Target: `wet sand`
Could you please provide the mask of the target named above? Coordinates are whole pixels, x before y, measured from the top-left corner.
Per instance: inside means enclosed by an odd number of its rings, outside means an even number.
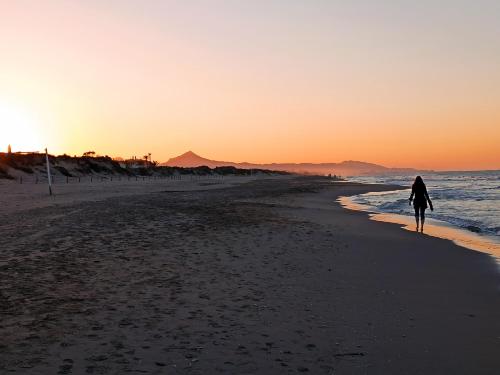
[[[500,267],[500,242],[493,236],[475,233],[452,225],[442,221],[430,218],[428,214],[425,223],[425,235],[451,240],[458,245],[470,249],[479,251],[493,256]],[[411,211],[413,211],[413,207],[409,207],[408,211],[411,215],[405,215],[389,213],[383,213],[375,211],[371,207],[354,202],[350,196],[343,196],[338,199],[339,203],[344,207],[351,210],[363,211],[368,213],[371,220],[392,223],[400,225],[404,229],[412,232],[416,231],[416,223]]]
[[[41,374],[117,374],[134,373],[167,374],[282,374],[292,373],[331,374],[496,374],[500,369],[500,276],[491,257],[457,246],[451,242],[402,230],[398,225],[370,221],[365,213],[345,210],[336,201],[339,196],[395,188],[354,184],[335,184],[320,178],[267,178],[208,189],[200,186],[182,189],[136,190],[131,194],[121,191],[83,200],[71,199],[55,204],[8,205],[10,211],[1,210],[0,288],[0,373]]]

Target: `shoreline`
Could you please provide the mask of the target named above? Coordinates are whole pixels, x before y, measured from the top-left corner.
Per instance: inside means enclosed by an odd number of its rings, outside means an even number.
[[[361,194],[369,189],[387,190],[395,187],[334,183],[318,176],[254,180],[220,189],[201,189],[187,184],[152,190],[146,186],[104,197],[99,190],[94,200],[90,191],[83,200],[16,211],[0,224],[0,235],[4,240],[0,256],[0,318],[0,371],[37,375],[61,373],[170,373],[194,375],[218,373],[245,374],[354,374],[421,373],[492,374],[500,368],[499,274],[491,257],[430,236],[417,236],[396,225],[369,220],[366,213],[344,209],[336,200],[341,196]]]
[[[427,217],[425,224],[424,235],[445,239],[451,241],[459,246],[484,253],[493,257],[500,267],[500,245],[494,237],[486,235],[480,235],[443,221]],[[341,196],[338,200],[341,206],[349,210],[365,212],[371,220],[401,225],[402,229],[415,233],[415,221],[413,216],[393,213],[386,213],[375,210],[370,206],[354,202],[352,196]],[[406,189],[402,186],[401,189],[391,190],[393,191]],[[389,189],[387,193],[392,192]],[[368,194],[372,193],[371,190]]]

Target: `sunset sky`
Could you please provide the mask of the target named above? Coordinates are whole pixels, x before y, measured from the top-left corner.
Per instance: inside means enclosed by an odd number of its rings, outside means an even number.
[[[3,152],[9,142],[15,150],[40,150],[47,146],[52,153],[80,154],[89,150],[112,156],[141,156],[149,152],[160,162],[190,149],[210,159],[257,162],[335,162],[345,160],[362,160],[390,166],[441,169],[500,169],[500,0],[357,1],[313,0],[182,1],[106,0],[59,1],[51,0],[0,0],[0,147]]]

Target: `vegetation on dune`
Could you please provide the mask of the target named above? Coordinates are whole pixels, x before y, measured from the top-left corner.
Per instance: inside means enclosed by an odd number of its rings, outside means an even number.
[[[7,173],[7,172],[0,164],[0,179],[13,179],[13,177]]]
[[[38,163],[35,157],[31,154],[21,155],[24,157],[20,158],[17,154],[5,154],[1,153],[0,156],[0,166],[7,174],[7,170],[10,168],[18,170],[28,174],[33,174],[33,170],[32,167]]]
[[[96,156],[94,151],[86,153],[80,157],[66,155],[54,156],[49,154],[49,158],[53,173],[68,177],[74,177],[92,175],[111,176],[115,175],[124,176],[163,176],[184,175],[205,176],[212,175],[217,176],[233,175],[272,174],[288,174],[287,172],[258,169],[242,169],[231,166],[224,166],[213,168],[207,166],[191,167],[180,167],[158,166],[158,163],[146,160],[125,160],[113,159],[107,156]],[[45,168],[45,154],[35,153],[0,153],[0,179],[13,178],[12,174],[36,174],[46,175]]]

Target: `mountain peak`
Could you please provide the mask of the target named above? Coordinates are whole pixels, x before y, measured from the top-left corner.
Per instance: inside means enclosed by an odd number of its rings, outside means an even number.
[[[172,166],[187,167],[193,167],[205,165],[210,167],[213,163],[213,161],[202,157],[190,150],[184,153],[179,156],[169,159],[164,165]]]

